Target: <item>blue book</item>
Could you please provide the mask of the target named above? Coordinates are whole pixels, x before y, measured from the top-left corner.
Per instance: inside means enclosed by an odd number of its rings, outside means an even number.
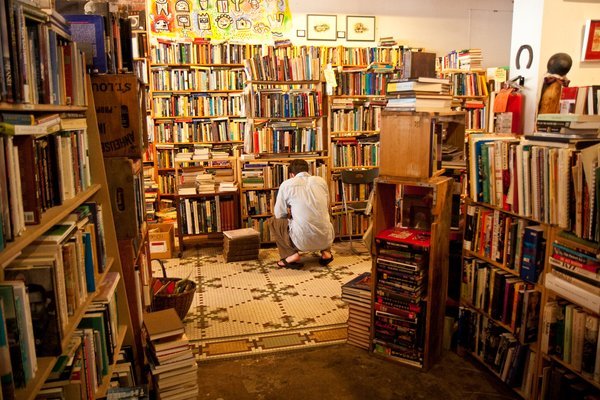
[[[542,269],[545,245],[544,232],[543,228],[538,225],[525,227],[523,241],[523,252],[520,273],[520,277],[524,280],[535,283],[537,281]]]
[[[85,262],[86,284],[88,293],[93,293],[96,291],[95,272],[95,262],[93,254],[92,239],[91,233],[85,231],[82,236],[84,246],[85,258]]]
[[[97,73],[104,73],[108,72],[108,67],[105,43],[105,30],[103,17],[99,15],[89,15],[65,15],[65,19],[70,23],[71,33],[72,39],[77,42],[86,55],[86,61]]]

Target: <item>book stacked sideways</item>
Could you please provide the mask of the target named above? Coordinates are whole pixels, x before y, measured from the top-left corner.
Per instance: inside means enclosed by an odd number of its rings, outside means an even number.
[[[224,237],[223,254],[226,262],[239,261],[246,260],[257,259],[260,247],[260,236],[259,232],[252,228],[242,228],[244,229],[231,230],[223,232]]]
[[[146,346],[152,379],[157,398],[164,400],[196,399],[198,395],[197,375],[197,364],[184,331],[184,325],[174,309],[170,309],[144,314],[144,326],[147,338],[147,346]]]
[[[388,100],[387,107],[389,109],[400,111],[449,111],[452,103],[452,96],[450,93],[450,80],[443,78],[418,77],[411,79],[389,80],[386,91]]]
[[[370,287],[370,282],[371,276],[369,272],[365,272],[351,280],[342,286],[342,300],[349,304],[348,329],[348,343],[360,348],[369,350],[370,326],[370,307],[371,298]]]
[[[538,114],[536,124],[536,131],[535,136],[542,136],[574,139],[583,138],[597,138],[600,131],[600,115],[566,114]]]

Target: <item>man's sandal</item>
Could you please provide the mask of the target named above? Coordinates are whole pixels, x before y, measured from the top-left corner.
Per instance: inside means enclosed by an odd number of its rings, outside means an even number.
[[[277,266],[280,267],[292,269],[299,269],[303,267],[304,265],[303,263],[297,262],[288,262],[287,263],[286,258],[282,258],[277,262]],[[283,263],[283,265],[281,264],[279,263]]]
[[[319,264],[323,266],[326,266],[330,264],[333,260],[334,259],[333,254],[332,254],[330,258],[324,258],[321,256],[319,260]]]

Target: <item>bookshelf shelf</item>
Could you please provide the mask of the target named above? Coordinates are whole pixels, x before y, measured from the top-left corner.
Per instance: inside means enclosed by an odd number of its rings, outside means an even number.
[[[94,298],[96,293],[88,293],[84,302],[75,310],[74,315],[69,317],[69,321],[64,331],[63,338],[61,345],[62,350],[65,351],[73,334]],[[105,278],[107,273],[109,272],[114,262],[114,258],[108,258],[106,267],[103,273],[99,277],[97,283],[98,287],[101,285]]]
[[[30,381],[26,388],[16,389],[15,396],[15,400],[33,400],[50,374],[56,360],[56,357],[41,357],[37,359],[38,363],[38,369],[35,378]]]
[[[164,90],[155,90],[151,93],[153,96],[158,93],[181,94],[205,93],[241,93],[244,91],[240,89],[216,89],[208,90],[210,89],[202,90],[198,89],[188,90],[170,90],[166,89]]]
[[[217,119],[240,118],[245,118],[244,116],[236,115],[205,115],[201,116],[197,115],[188,115],[166,116],[156,116],[154,115],[150,117],[156,120],[173,120],[186,119],[190,120],[197,119]]]
[[[65,201],[62,205],[51,208],[45,212],[42,216],[40,224],[34,225],[28,225],[24,234],[17,238],[12,242],[7,243],[5,249],[0,252],[0,268],[4,268],[7,264],[20,254],[23,249],[32,243],[42,234],[69,215],[73,210],[96,194],[100,189],[100,184],[94,184],[85,191],[80,193],[73,198]]]
[[[110,381],[117,362],[116,360],[109,368],[108,374],[103,378],[102,383],[98,388],[95,393],[95,399],[105,398],[110,385]],[[114,354],[118,355],[121,349],[124,342],[127,331],[127,325],[120,325],[118,328],[118,333],[116,346],[114,350]]]
[[[188,146],[196,144],[219,144],[223,143],[228,144],[239,144],[244,142],[242,141],[237,141],[233,140],[235,141],[211,141],[193,142],[195,141],[189,142],[156,142],[155,145],[158,146],[166,146],[170,145],[179,146],[183,146],[187,145]],[[204,161],[220,161],[216,159],[210,159],[208,160],[201,160]],[[172,148],[170,147],[161,147],[164,148]]]
[[[22,112],[28,111],[35,112],[52,112],[56,113],[71,112],[85,112],[88,108],[85,106],[55,105],[49,104],[18,104],[0,102],[0,111],[15,111]]]
[[[220,68],[243,68],[243,64],[204,64],[200,63],[196,64],[192,64],[184,63],[180,64],[176,63],[152,63],[150,67],[185,67],[189,68],[200,67],[204,67],[211,68],[209,67]]]
[[[319,80],[289,80],[285,81],[273,80],[251,80],[246,82],[247,84],[264,85],[279,85],[283,86],[296,85],[311,85],[324,83]]]
[[[553,355],[547,355],[545,354],[544,356],[568,369],[571,372],[575,374],[597,389],[600,389],[600,383],[588,377],[574,369],[573,365],[570,364],[565,362],[557,357]]]

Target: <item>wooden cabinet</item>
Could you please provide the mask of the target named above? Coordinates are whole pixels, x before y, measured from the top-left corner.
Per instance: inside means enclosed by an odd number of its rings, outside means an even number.
[[[464,155],[464,140],[465,136],[464,113],[458,112],[439,113],[435,112],[402,112],[383,110],[382,117],[380,139],[380,176],[400,176],[417,179],[427,179],[436,174],[443,166],[443,160],[444,146],[452,146]]]

